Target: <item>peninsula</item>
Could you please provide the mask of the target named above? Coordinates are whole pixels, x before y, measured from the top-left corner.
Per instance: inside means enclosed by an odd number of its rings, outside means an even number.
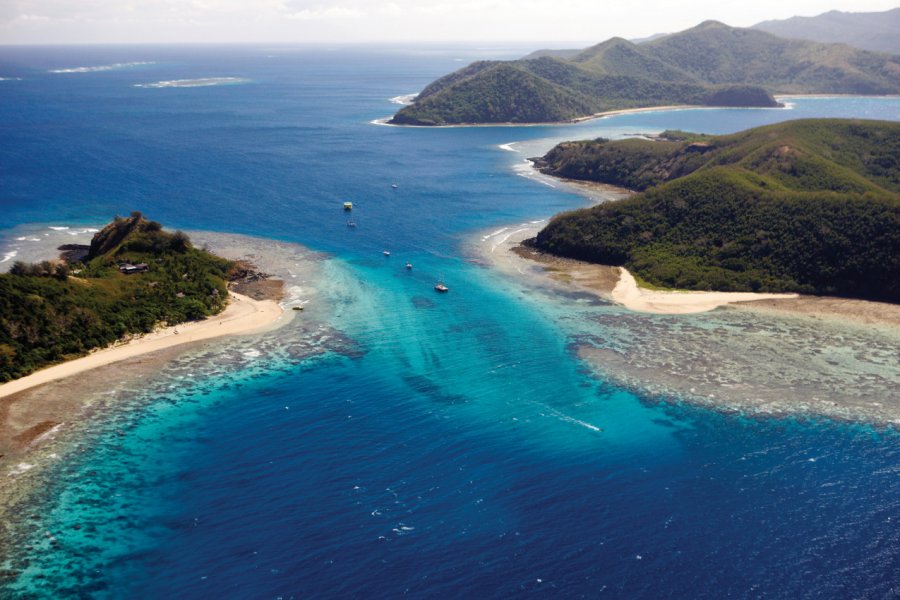
[[[618,37],[577,52],[542,50],[515,61],[478,61],[436,80],[422,90],[411,105],[403,107],[388,123],[399,125],[429,126],[500,123],[545,123],[578,120],[615,110],[682,105],[729,107],[780,107],[772,94],[844,93],[849,94],[900,94],[900,57],[855,49],[845,45],[783,39],[762,31],[730,27],[711,20],[691,29],[638,45]]]
[[[0,397],[87,369],[179,344],[259,328],[278,318],[282,311],[273,299],[256,300],[227,290],[230,279],[248,280],[248,265],[223,259],[192,245],[188,236],[180,232],[169,233],[137,212],[126,218],[118,218],[95,234],[88,248],[68,248],[62,260],[35,264],[15,263],[9,273],[0,275],[0,382]]]
[[[526,245],[551,254],[605,265],[624,266],[646,283],[666,288],[739,292],[794,292],[900,303],[900,127],[896,122],[810,119],[787,122],[719,137],[667,131],[656,140],[564,142],[535,162],[545,174],[622,186],[643,192],[628,198],[558,215]]]

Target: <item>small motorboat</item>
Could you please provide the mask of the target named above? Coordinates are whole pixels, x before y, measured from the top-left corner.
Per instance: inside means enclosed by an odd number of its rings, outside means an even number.
[[[437,292],[444,293],[448,292],[449,288],[444,284],[443,277],[441,277],[435,285],[434,288]]]
[[[383,254],[385,257],[389,257],[391,253],[387,250],[383,250]]]
[[[346,211],[351,211],[353,207],[353,206],[352,202],[344,202],[343,205],[343,209]]]
[[[352,220],[348,220],[347,223],[347,227],[354,228],[356,227],[356,225],[355,221]]]
[[[392,189],[398,189],[398,184],[394,183],[392,184],[391,185]]]
[[[412,268],[412,264],[409,262],[407,262],[405,266],[405,267],[407,270],[411,270]]]

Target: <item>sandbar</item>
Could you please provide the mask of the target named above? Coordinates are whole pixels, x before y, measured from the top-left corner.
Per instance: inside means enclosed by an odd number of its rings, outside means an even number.
[[[282,317],[284,312],[277,302],[270,300],[257,300],[229,291],[229,303],[223,312],[203,320],[166,327],[127,342],[95,351],[86,356],[40,370],[27,376],[0,385],[0,398],[24,391],[52,381],[68,377],[99,367],[179,345],[223,336],[259,332],[274,324]]]

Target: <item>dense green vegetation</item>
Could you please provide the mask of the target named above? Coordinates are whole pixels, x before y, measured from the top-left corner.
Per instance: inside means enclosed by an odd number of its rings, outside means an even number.
[[[146,220],[138,212],[127,218],[117,218],[95,235],[85,262],[68,265],[49,261],[34,265],[16,263],[8,274],[0,274],[0,382],[18,378],[46,365],[76,357],[130,335],[150,332],[159,323],[175,324],[215,314],[223,309],[227,300],[226,278],[233,263],[192,246],[187,236],[180,232],[170,233],[163,231],[158,223]],[[126,263],[147,265],[147,271],[128,274],[120,272],[119,266]]]
[[[718,106],[778,106],[770,93],[848,93],[871,94],[900,93],[900,57],[861,51],[842,45],[782,39],[761,31],[733,28],[711,21],[689,30],[639,45],[617,37],[576,53],[568,51],[541,51],[517,61],[479,61],[439,79],[427,86],[411,105],[400,110],[390,122],[397,124],[428,125],[511,122],[515,123],[564,121],[616,109],[683,104]]]
[[[559,255],[613,265],[625,265],[650,284],[685,289],[735,291],[794,291],[900,302],[900,123],[856,120],[802,120],[758,128],[726,136],[702,136],[668,131],[659,141],[643,140],[568,142],[556,147],[542,159],[546,173],[627,186],[644,192],[634,197],[556,216],[532,243],[540,249]]]

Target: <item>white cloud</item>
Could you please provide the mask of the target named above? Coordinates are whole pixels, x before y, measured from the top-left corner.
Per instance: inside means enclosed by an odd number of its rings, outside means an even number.
[[[360,9],[349,7],[339,7],[334,7],[314,9],[304,9],[285,15],[288,19],[309,21],[312,20],[333,20],[356,19],[364,18],[367,14]]]
[[[707,19],[717,19],[734,26],[748,26],[763,20],[818,14],[834,9],[857,12],[894,9],[897,0],[717,0],[577,0],[139,0],[0,0],[0,43],[230,42],[268,42],[471,41],[596,42],[613,36],[642,37],[653,33],[679,31]]]

